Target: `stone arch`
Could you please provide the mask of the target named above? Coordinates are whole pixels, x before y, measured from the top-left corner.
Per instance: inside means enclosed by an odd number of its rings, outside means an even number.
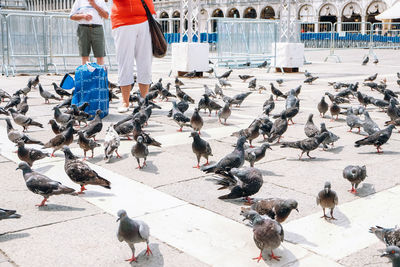
[[[362,11],[361,7],[358,3],[354,2],[350,2],[345,4],[342,10],[341,14],[342,22],[344,22],[342,25],[342,31],[351,32],[360,32],[362,28],[362,24],[361,23],[362,19],[361,17]]]
[[[275,19],[275,9],[274,11],[273,7],[269,6],[265,6],[261,11],[260,16],[261,19]]]
[[[257,18],[257,10],[256,12],[255,8],[251,7],[249,7],[245,9],[243,13],[243,18],[253,18],[253,19]]]
[[[371,23],[380,22],[374,18],[376,16],[380,14],[387,9],[387,5],[385,2],[381,1],[371,1],[371,2],[366,9],[366,21]]]
[[[176,10],[176,11],[173,12],[172,15],[173,20],[172,25],[172,32],[177,33],[181,32],[180,31],[180,12]]]
[[[160,20],[160,22],[162,30],[164,33],[168,33],[170,29],[169,28],[169,19],[168,21],[169,16],[167,12],[166,11],[162,11],[159,16]]]
[[[337,22],[338,14],[339,16],[337,8],[332,4],[328,3],[321,6],[318,12],[318,17],[319,17],[318,21],[321,22],[328,22],[332,23],[332,25]],[[320,31],[331,31],[330,24],[320,24],[320,28],[319,26]]]
[[[302,22],[301,27],[301,32],[314,32],[315,30],[315,11],[313,7],[309,4],[305,4],[300,7],[297,14],[297,19]]]
[[[212,13],[212,16],[210,17],[216,18],[220,17],[224,17],[224,14],[222,10],[218,8],[219,9],[215,9]],[[217,22],[216,20],[212,20],[211,23],[211,28],[212,32],[216,32],[217,30]]]
[[[232,18],[240,18],[240,13],[238,9],[236,8],[232,8],[230,9],[229,9],[227,13],[227,17]]]

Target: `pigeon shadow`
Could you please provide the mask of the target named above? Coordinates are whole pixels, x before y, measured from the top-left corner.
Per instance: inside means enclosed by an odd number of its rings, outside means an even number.
[[[374,185],[369,183],[363,183],[361,187],[357,188],[357,193],[356,195],[360,197],[365,197],[370,195],[376,193],[376,191]]]
[[[317,158],[301,158],[303,159],[295,158],[287,158],[288,161],[292,161],[307,162],[322,162],[333,161],[337,161],[341,159],[332,159],[316,157]]]
[[[45,206],[39,207],[37,208],[41,211],[84,211],[85,209],[86,208],[82,208],[67,206],[56,204],[49,204],[49,203]]]
[[[159,248],[159,244],[151,243],[149,246],[153,254],[150,254],[150,256],[146,255],[146,249],[145,249],[139,253],[136,257],[137,258],[137,262],[133,262],[132,261],[131,266],[137,267],[141,266],[146,267],[159,267],[164,266],[164,258]]]
[[[118,162],[127,158],[129,158],[129,155],[127,154],[123,154],[119,156],[122,156],[119,158],[115,156],[113,156],[108,162],[106,159],[105,164],[111,164],[115,162]]]
[[[116,195],[112,193],[108,193],[96,191],[91,191],[89,190],[87,191],[83,194],[80,195],[83,197],[109,197],[114,196]]]
[[[271,252],[270,250],[264,249],[262,253],[262,256],[266,266],[291,266],[289,267],[299,266],[298,260],[296,256],[288,249],[286,248],[284,243],[282,243],[281,246],[273,251],[275,255],[281,257],[280,261],[277,261],[273,259],[270,259],[269,255]],[[257,256],[259,255],[254,255]]]
[[[266,170],[262,169],[258,169],[261,171],[262,175],[269,176],[274,176],[281,177],[284,175],[277,174],[271,171]],[[257,165],[256,163],[255,165]]]
[[[49,165],[42,166],[38,168],[35,168],[35,171],[40,173],[44,173],[48,171],[55,166],[52,164],[47,164]]]
[[[326,149],[326,152],[330,152],[336,154],[337,154],[343,151],[344,147],[345,146],[336,146],[338,147],[333,147],[328,149],[327,151]]]
[[[357,154],[372,155],[399,155],[400,153],[400,152],[396,151],[383,151],[383,153],[377,153],[376,151],[373,151],[369,152],[360,152]]]
[[[157,151],[153,151],[149,152],[149,155],[157,155],[162,153],[164,152],[159,150]]]
[[[6,242],[11,240],[23,238],[29,237],[31,235],[28,233],[5,233],[0,235],[0,243],[2,242]]]
[[[333,215],[336,219],[337,220],[328,219],[324,219],[328,222],[337,226],[345,228],[350,228],[351,224],[350,220],[348,218],[345,214],[341,212],[339,208],[336,207],[334,210]]]
[[[153,161],[146,161],[146,165],[145,167],[140,169],[140,171],[156,174],[160,173],[158,172],[158,168],[151,162]]]
[[[303,236],[299,234],[292,232],[285,231],[285,239],[283,240],[293,243],[298,244],[302,244],[314,247],[317,247],[317,244],[313,243],[309,241]]]

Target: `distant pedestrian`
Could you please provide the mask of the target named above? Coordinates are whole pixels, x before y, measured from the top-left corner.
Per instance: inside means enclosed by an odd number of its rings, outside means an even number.
[[[108,8],[103,0],[76,0],[73,5],[71,10],[70,17],[71,20],[78,21],[79,25],[77,31],[80,56],[82,57],[82,65],[89,61],[89,56],[92,49],[98,65],[104,65],[105,49],[105,42],[103,26],[103,18],[108,20],[109,14]]]
[[[145,97],[148,92],[151,83],[152,61],[152,44],[148,21],[144,7],[142,2],[144,1],[152,14],[155,14],[154,7],[152,0],[114,0],[111,14],[112,30],[116,48],[116,54],[118,65],[118,81],[121,88],[123,101],[122,104],[117,111],[121,113],[129,111],[129,97],[132,86],[134,82],[134,62],[136,62],[137,74],[137,81],[139,85],[141,96]]]

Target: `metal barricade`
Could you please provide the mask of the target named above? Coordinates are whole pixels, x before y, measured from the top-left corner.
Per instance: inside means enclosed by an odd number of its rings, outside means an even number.
[[[372,26],[372,31],[371,29],[372,37],[372,41],[373,41],[372,45],[374,49],[399,49],[400,47],[400,23],[374,23]]]
[[[215,58],[217,61],[218,65],[223,65],[232,68],[249,67],[258,65],[265,61],[271,62],[276,57],[276,45],[278,28],[277,27],[277,22],[273,21],[253,19],[238,19],[222,18],[217,20],[217,54]]]
[[[304,44],[306,51],[309,50],[329,49],[331,46],[332,34],[332,30],[333,24],[330,22],[317,22],[313,23],[305,22],[300,22],[300,30],[301,32],[300,37],[300,41]]]

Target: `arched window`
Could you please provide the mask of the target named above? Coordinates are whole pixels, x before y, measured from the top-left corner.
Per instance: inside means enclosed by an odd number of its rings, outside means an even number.
[[[160,20],[163,33],[168,33],[169,31],[169,23],[168,19],[169,17],[168,13],[164,11],[160,15],[160,19],[162,20]]]
[[[240,18],[240,14],[238,10],[235,8],[233,8],[229,10],[227,14],[227,17],[232,18]]]
[[[224,17],[223,11],[221,9],[217,9],[213,11],[212,16],[213,17]],[[216,20],[212,20],[212,32],[216,32],[217,30],[217,22]]]
[[[260,17],[262,19],[274,19],[275,17],[275,13],[274,9],[270,6],[267,6],[263,8],[261,12]]]
[[[255,9],[251,7],[249,7],[244,11],[243,16],[245,18],[250,18],[254,19],[257,18],[257,13]]]

